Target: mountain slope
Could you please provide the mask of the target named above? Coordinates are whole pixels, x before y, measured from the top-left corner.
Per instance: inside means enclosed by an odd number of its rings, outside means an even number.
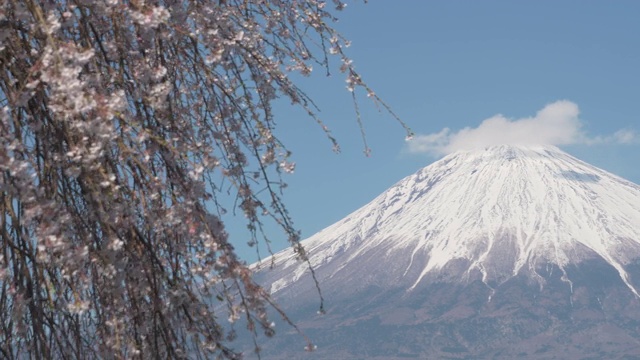
[[[296,260],[289,249],[275,255],[276,269],[258,271],[256,277],[305,325],[312,329],[333,329],[347,332],[338,339],[356,339],[362,332],[362,322],[375,321],[379,329],[388,329],[388,323],[405,339],[444,337],[434,346],[420,346],[405,353],[419,356],[424,351],[459,350],[460,357],[496,356],[495,348],[513,355],[508,348],[515,343],[517,349],[537,349],[541,343],[556,350],[565,345],[555,343],[559,335],[573,337],[582,332],[592,331],[586,338],[595,336],[609,326],[632,339],[638,334],[640,277],[640,186],[578,160],[554,147],[497,146],[484,149],[451,154],[401,181],[369,203],[340,221],[309,238],[304,244],[331,307],[329,315],[314,319],[307,315],[316,303],[307,265]],[[485,336],[467,340],[460,331],[474,329]],[[640,343],[627,343],[629,347],[640,354]],[[579,340],[571,349],[578,354],[582,345]],[[333,343],[333,352],[342,348]],[[361,339],[363,346],[370,346],[365,339]],[[521,328],[522,332],[513,331],[513,326]],[[327,337],[319,330],[316,336]],[[499,339],[486,338],[500,334]],[[537,345],[526,347],[527,341]],[[454,345],[440,346],[447,341]],[[626,318],[619,313],[624,309]]]
[[[637,294],[638,290],[632,284],[623,267],[640,255],[640,186],[589,165],[553,147],[526,148],[509,146],[498,146],[479,151],[457,152],[404,179],[368,204],[337,223],[316,234],[304,242],[315,267],[326,264],[340,254],[344,264],[373,249],[384,249],[389,257],[398,251],[404,258],[410,250],[409,260],[426,254],[428,260],[422,258],[422,268],[410,288],[415,287],[428,272],[439,269],[457,258],[471,261],[469,271],[478,270],[486,283],[517,274],[522,267],[532,267],[539,261],[549,261],[562,267],[596,255],[604,259],[618,270],[630,289]],[[306,272],[305,264],[296,261],[287,249],[275,257],[282,267],[298,267],[290,276],[281,278],[272,285],[272,291],[276,292]],[[403,272],[404,277],[417,265],[410,262]]]

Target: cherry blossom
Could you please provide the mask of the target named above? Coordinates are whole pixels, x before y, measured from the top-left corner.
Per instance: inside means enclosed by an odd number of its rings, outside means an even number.
[[[308,261],[297,231],[279,195],[285,184],[280,176],[295,169],[290,153],[276,136],[272,102],[281,97],[304,109],[338,149],[329,130],[318,117],[311,99],[289,79],[291,72],[309,75],[318,67],[330,72],[330,58],[335,58],[351,92],[361,88],[377,103],[389,109],[365,84],[344,52],[349,43],[330,26],[335,19],[323,0],[231,0],[209,1],[175,0],[1,0],[0,5],[0,301],[0,358],[183,358],[197,356],[239,357],[228,343],[235,336],[222,326],[225,318],[232,322],[244,317],[251,332],[273,335],[274,328],[266,312],[270,306],[286,318],[265,290],[253,281],[248,265],[234,253],[233,242],[247,240],[227,233],[224,224],[227,204],[218,199],[224,191],[236,194],[234,209],[242,212],[252,233],[250,243],[266,242],[262,225],[269,220],[278,224],[302,261]],[[341,10],[346,5],[334,0],[334,8]]]

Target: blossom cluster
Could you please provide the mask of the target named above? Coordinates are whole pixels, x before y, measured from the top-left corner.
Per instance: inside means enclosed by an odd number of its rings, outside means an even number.
[[[252,278],[250,268],[237,256],[224,225],[225,204],[218,200],[221,193],[232,191],[251,231],[251,244],[263,241],[263,221],[275,221],[305,261],[298,233],[281,199],[282,175],[296,169],[289,152],[277,138],[272,103],[281,97],[306,110],[337,147],[328,129],[316,115],[310,98],[290,80],[290,72],[311,75],[314,65],[329,69],[329,54],[337,55],[351,92],[362,87],[376,101],[386,106],[362,81],[344,51],[348,44],[330,25],[335,19],[323,0],[230,0],[208,1],[178,0],[54,0],[0,1],[0,206],[0,294],[0,357],[76,358],[78,353],[87,358],[179,358],[199,354],[233,358],[238,355],[225,344],[232,337],[218,321],[220,308],[216,301],[225,304],[230,322],[244,318],[250,331],[273,334],[273,325],[267,315],[267,306],[278,307]],[[340,10],[346,5],[334,0],[335,9]]]

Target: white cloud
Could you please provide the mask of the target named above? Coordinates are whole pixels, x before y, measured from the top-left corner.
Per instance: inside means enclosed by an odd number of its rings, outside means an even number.
[[[623,130],[619,130],[613,134],[613,138],[615,142],[623,144],[627,144],[636,143],[640,141],[640,138],[636,132],[632,130],[626,129],[621,129]]]
[[[609,136],[588,137],[582,130],[582,123],[579,118],[579,108],[575,103],[564,100],[549,104],[542,109],[533,117],[517,119],[509,119],[499,114],[485,120],[476,128],[467,127],[455,132],[446,127],[438,133],[415,136],[408,144],[408,151],[414,153],[428,153],[438,155],[447,154],[455,151],[472,149],[501,144],[520,145],[556,145],[609,143],[613,142],[626,144],[639,142],[640,138],[637,133],[632,130],[620,130]]]

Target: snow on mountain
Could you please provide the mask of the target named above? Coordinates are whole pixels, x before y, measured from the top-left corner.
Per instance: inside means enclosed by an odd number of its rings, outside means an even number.
[[[432,275],[453,264],[463,264],[463,274],[479,277],[490,288],[520,273],[527,273],[534,281],[538,276],[535,268],[547,263],[555,264],[563,273],[562,280],[572,287],[571,279],[564,270],[567,266],[591,259],[602,259],[615,268],[628,288],[639,298],[640,290],[624,268],[640,256],[640,186],[583,162],[552,146],[503,146],[453,153],[405,178],[366,205],[303,242],[313,266],[322,270],[321,284],[348,269],[348,276],[368,276],[375,273],[377,282],[403,283],[409,293]],[[308,273],[308,265],[297,260],[290,249],[275,254],[276,271],[267,277],[272,294],[278,293]],[[355,269],[354,263],[365,268]]]

